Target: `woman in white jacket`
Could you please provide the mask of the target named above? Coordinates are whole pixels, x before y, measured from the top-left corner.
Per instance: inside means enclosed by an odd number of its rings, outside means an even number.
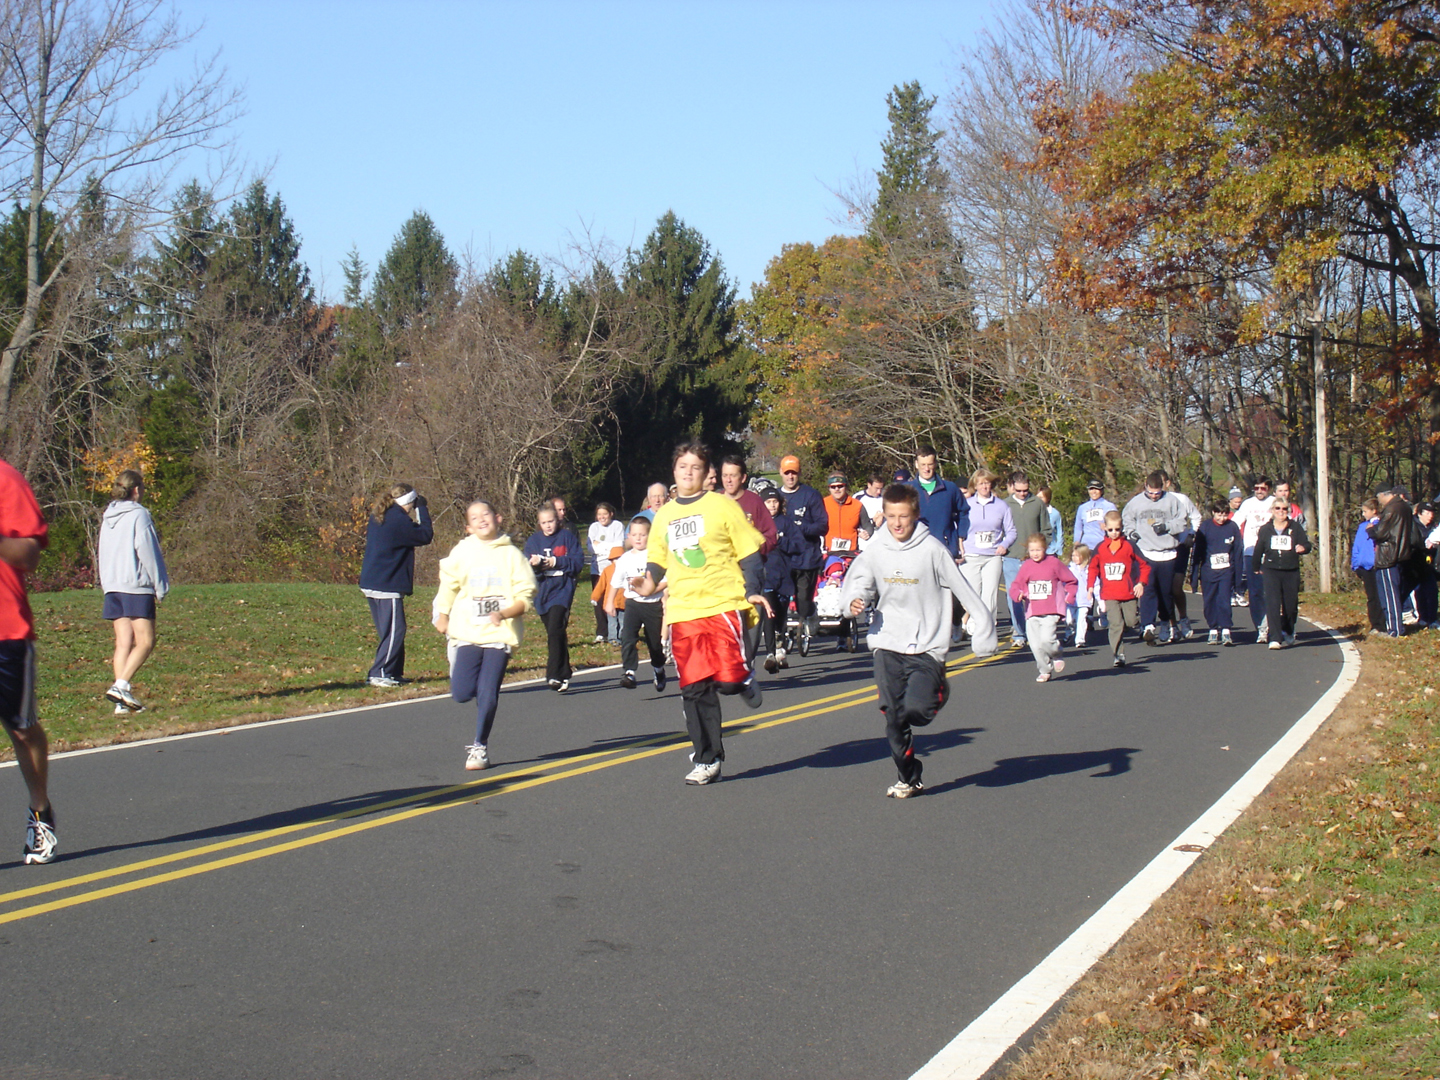
[[[116,704],[116,715],[142,711],[143,706],[134,695],[130,681],[154,650],[156,606],[169,590],[168,576],[152,517],[140,502],[144,490],[142,476],[134,470],[123,470],[115,480],[112,501],[104,512],[100,532],[98,556],[100,582],[104,596],[103,617],[113,623],[115,640],[113,663],[114,683],[103,696]]]

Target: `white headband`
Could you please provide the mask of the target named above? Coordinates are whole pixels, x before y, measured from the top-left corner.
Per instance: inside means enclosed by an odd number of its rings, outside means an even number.
[[[416,502],[418,495],[416,491],[412,490],[402,495],[395,498],[395,503],[403,508],[407,508]]]

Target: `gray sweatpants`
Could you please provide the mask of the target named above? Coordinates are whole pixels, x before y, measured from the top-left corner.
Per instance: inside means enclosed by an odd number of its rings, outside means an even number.
[[[1138,600],[1105,600],[1105,607],[1108,624],[1109,641],[1113,656],[1119,654],[1125,628],[1138,629]]]
[[[1060,619],[1058,615],[1026,616],[1026,638],[1041,674],[1051,675],[1054,670],[1054,661],[1062,656],[1062,648],[1058,639],[1057,629]]]

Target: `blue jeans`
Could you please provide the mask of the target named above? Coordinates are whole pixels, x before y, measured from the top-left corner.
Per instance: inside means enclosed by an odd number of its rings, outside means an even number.
[[[1015,639],[1024,640],[1026,620],[1023,602],[1008,601],[1011,614],[1012,634]],[[1010,557],[1006,554],[1003,558],[1003,570],[1006,595],[1008,600],[1010,596],[1010,590],[1024,559]]]

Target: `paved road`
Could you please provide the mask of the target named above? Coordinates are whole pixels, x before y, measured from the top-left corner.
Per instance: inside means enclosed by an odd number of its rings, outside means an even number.
[[[613,673],[581,677],[565,697],[535,686],[505,692],[491,746],[498,768],[476,775],[461,768],[474,717],[443,699],[61,759],[52,768],[65,859],[47,868],[0,864],[0,961],[13,1015],[0,1054],[0,1075],[51,1080],[275,1077],[906,1078],[1063,939],[1241,774],[1336,679],[1341,654],[1325,635],[1303,626],[1298,648],[1130,647],[1131,666],[1115,673],[1099,651],[1074,657],[1064,679],[1037,686],[1028,650],[980,664],[954,653],[953,701],[921,738],[929,794],[903,803],[882,797],[892,777],[865,656],[817,655],[768,682],[758,714],[727,698],[727,717],[748,725],[728,738],[725,782],[687,789],[678,693],[616,688]],[[0,789],[15,801],[18,776],[5,769]]]

